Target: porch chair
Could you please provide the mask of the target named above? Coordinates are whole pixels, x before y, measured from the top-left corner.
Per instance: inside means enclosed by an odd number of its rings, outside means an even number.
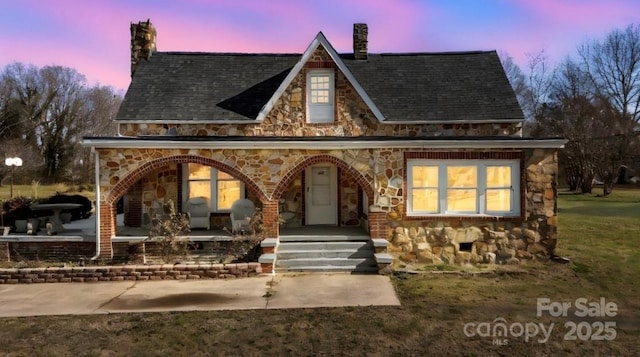
[[[247,199],[239,199],[232,204],[230,213],[232,225],[232,232],[241,234],[250,231],[250,219],[255,212],[255,205],[251,200]]]
[[[189,220],[190,228],[206,228],[208,231],[210,228],[210,212],[208,199],[205,197],[193,197],[188,200],[186,204],[185,210],[187,213]]]

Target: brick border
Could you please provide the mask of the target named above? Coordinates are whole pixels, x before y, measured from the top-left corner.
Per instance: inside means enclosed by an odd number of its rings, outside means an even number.
[[[308,157],[306,158],[285,174],[276,188],[273,192],[271,199],[278,200],[284,191],[297,176],[310,166],[323,163],[330,163],[336,165],[337,167],[353,177],[357,183],[366,193],[369,200],[368,205],[373,204],[374,190],[371,183],[358,171],[341,159],[327,154],[321,154]]]
[[[107,266],[81,267],[58,267],[36,268],[6,269],[0,269],[0,284],[62,283],[79,282],[77,283],[92,282],[127,281],[172,280],[215,279],[238,278],[255,276],[263,273],[261,263],[253,262],[251,263],[219,264],[204,264],[192,265],[182,264]]]
[[[114,204],[123,196],[126,191],[140,179],[148,174],[155,169],[163,167],[173,163],[183,164],[184,163],[194,163],[207,165],[226,172],[237,178],[245,184],[245,188],[257,197],[261,201],[266,201],[267,199],[265,195],[253,181],[253,180],[237,169],[228,165],[210,158],[192,155],[175,155],[154,160],[146,163],[131,172],[125,177],[120,180],[112,189],[108,197],[104,198],[104,202],[108,205]]]

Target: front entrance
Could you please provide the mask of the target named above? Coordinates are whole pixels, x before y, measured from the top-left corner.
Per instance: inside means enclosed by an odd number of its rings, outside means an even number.
[[[305,189],[306,195],[305,199],[306,205],[306,219],[305,221],[307,225],[337,225],[337,198],[337,185],[336,166],[329,164],[321,164],[307,168]]]

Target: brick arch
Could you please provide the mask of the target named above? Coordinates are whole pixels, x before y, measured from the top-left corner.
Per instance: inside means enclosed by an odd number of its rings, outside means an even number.
[[[240,171],[233,167],[212,159],[204,157],[192,155],[177,155],[162,158],[152,161],[146,163],[131,172],[114,186],[109,195],[105,200],[106,205],[114,205],[124,194],[128,189],[140,179],[152,171],[156,169],[172,163],[196,163],[210,166],[223,171],[233,176],[241,181],[245,184],[245,188],[258,198],[262,202],[267,200],[266,196],[258,186],[250,178]]]
[[[275,200],[279,199],[282,194],[295,178],[304,170],[310,166],[321,163],[330,163],[335,165],[341,169],[347,172],[355,178],[359,186],[363,188],[369,200],[369,204],[371,204],[374,197],[374,190],[371,183],[358,171],[339,158],[329,155],[324,154],[309,157],[304,160],[286,173],[276,188],[271,196]]]

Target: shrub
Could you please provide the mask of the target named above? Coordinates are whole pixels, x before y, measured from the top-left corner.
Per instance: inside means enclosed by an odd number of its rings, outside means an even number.
[[[146,241],[150,241],[157,242],[160,246],[161,257],[165,263],[171,263],[180,258],[185,258],[188,254],[192,243],[187,235],[190,233],[189,221],[187,215],[176,212],[173,201],[169,200],[163,205],[164,214],[152,219],[152,226],[150,230]]]
[[[233,238],[226,246],[226,259],[235,262],[246,262],[257,261],[260,251],[260,243],[264,237],[263,213],[260,208],[257,208],[249,221],[249,231],[240,234],[240,233],[233,234]]]
[[[57,193],[42,201],[41,203],[72,203],[81,204],[82,206],[74,209],[64,210],[63,212],[71,213],[72,217],[71,218],[72,220],[87,219],[91,214],[92,204],[90,200],[86,197],[78,194],[72,195],[68,195],[57,192]],[[49,212],[48,215],[52,215]]]
[[[28,206],[34,201],[30,198],[25,196],[16,196],[3,202],[2,209],[4,213],[4,224],[7,226],[11,226],[15,224],[15,220],[25,220],[33,217],[33,212]]]

